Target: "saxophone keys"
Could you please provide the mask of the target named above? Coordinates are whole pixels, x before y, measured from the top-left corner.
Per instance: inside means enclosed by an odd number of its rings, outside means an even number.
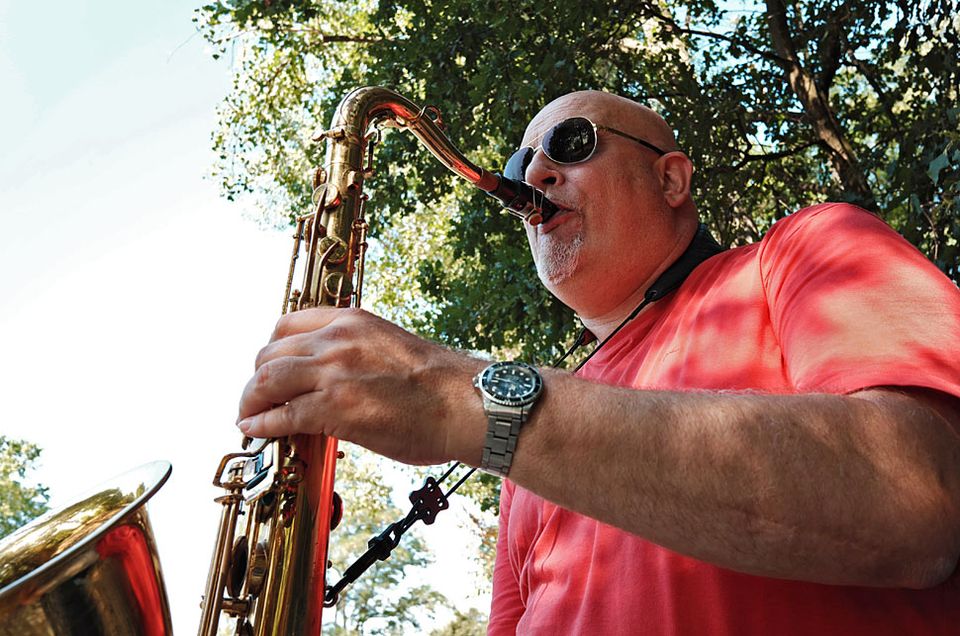
[[[319,132],[312,136],[311,141],[318,142],[328,139],[335,141],[345,140],[348,136],[346,129],[343,127],[337,127],[332,129]]]
[[[343,514],[343,504],[342,499],[338,493],[334,490],[332,498],[331,505],[332,510],[331,514],[330,529],[332,531],[340,524]]]
[[[327,235],[320,239],[316,247],[317,254],[320,258],[325,259],[322,264],[337,264],[341,263],[346,259],[348,251],[346,243],[337,236]]]
[[[333,209],[340,205],[341,201],[341,195],[336,185],[329,183],[323,183],[314,189],[312,196],[313,204],[323,210]]]
[[[323,287],[326,294],[331,298],[337,301],[345,296],[344,292],[346,280],[342,272],[334,271],[326,275],[323,282]]]
[[[227,591],[233,599],[239,599],[242,593],[248,565],[248,548],[246,536],[242,535],[235,540],[233,548],[231,552],[227,581]]]
[[[322,167],[318,167],[314,173],[313,184],[314,190],[327,182],[327,171]]]
[[[250,603],[244,600],[238,599],[223,599],[222,604],[222,611],[230,616],[239,618],[244,617],[250,612]]]
[[[262,588],[266,575],[268,566],[267,551],[267,547],[265,541],[259,541],[254,548],[253,555],[249,562],[247,573],[247,585],[248,593],[254,597],[258,596]]]

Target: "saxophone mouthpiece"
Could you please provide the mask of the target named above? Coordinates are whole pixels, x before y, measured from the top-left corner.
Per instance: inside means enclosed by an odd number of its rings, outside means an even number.
[[[499,200],[502,206],[511,214],[518,217],[534,226],[550,219],[558,210],[557,206],[545,196],[543,192],[524,182],[510,179],[500,174],[496,174],[497,184],[492,190],[484,190],[490,195]]]

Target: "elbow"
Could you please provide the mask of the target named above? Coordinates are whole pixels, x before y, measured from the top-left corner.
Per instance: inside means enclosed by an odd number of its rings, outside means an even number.
[[[934,588],[946,582],[953,576],[957,569],[958,559],[956,553],[936,558],[929,558],[920,563],[916,563],[905,575],[899,587],[918,590]]]
[[[954,576],[960,563],[960,506],[953,502],[952,489],[932,488],[921,491],[900,492],[898,500],[911,503],[888,508],[883,521],[879,521],[873,530],[874,550],[863,552],[869,564],[865,572],[868,585],[912,589],[929,589],[942,584]]]
[[[896,558],[892,557],[876,559],[863,571],[862,577],[856,577],[860,581],[847,581],[843,584],[863,585],[869,587],[896,588],[919,590],[934,588],[948,581],[957,570],[958,558],[956,554],[946,552],[936,555],[930,554],[929,545],[923,554],[908,556],[901,552]]]
[[[916,585],[913,589],[927,589],[939,586],[952,578],[957,569],[957,557],[952,558],[943,560],[930,569],[927,575],[917,578]]]
[[[927,519],[923,526],[913,525],[914,532],[909,545],[913,546],[901,554],[900,567],[894,569],[900,573],[893,585],[910,589],[927,589],[935,587],[947,581],[956,573],[960,556],[960,523],[946,519],[942,509],[936,519]]]

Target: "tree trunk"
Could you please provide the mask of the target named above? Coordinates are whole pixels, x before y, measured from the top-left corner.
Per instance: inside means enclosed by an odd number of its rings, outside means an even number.
[[[788,82],[801,103],[819,141],[829,154],[835,175],[842,187],[851,194],[858,204],[875,211],[876,201],[854,150],[846,138],[829,105],[829,81],[819,88],[813,75],[801,65],[788,26],[785,6],[782,0],[766,0],[767,14],[773,48],[783,60],[780,64],[786,74]]]

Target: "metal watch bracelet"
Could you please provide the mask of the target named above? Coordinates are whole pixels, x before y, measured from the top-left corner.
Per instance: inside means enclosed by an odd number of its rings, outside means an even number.
[[[524,420],[524,408],[506,407],[494,404],[488,404],[488,426],[480,469],[486,472],[502,477],[506,477],[512,462],[520,430]]]

